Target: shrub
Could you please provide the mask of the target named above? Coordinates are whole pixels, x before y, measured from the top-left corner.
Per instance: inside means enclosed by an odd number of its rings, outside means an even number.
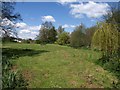
[[[66,32],[64,32],[58,35],[58,40],[56,42],[60,45],[65,45],[69,43],[69,34]]]

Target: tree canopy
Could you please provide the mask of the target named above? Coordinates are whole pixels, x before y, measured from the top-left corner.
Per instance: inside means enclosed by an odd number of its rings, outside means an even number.
[[[73,32],[71,34],[70,41],[70,45],[73,47],[79,47],[84,46],[86,41],[85,37],[85,33],[82,32],[85,31],[84,27],[82,25],[78,25],[80,26],[77,26]]]
[[[15,24],[17,20],[22,20],[21,17],[22,16],[18,13],[15,13],[14,10],[15,10],[14,5],[15,7],[15,2],[1,2],[1,11],[2,15],[0,17],[0,25],[2,36],[3,37],[8,37],[12,34],[17,35],[17,34],[15,30],[15,25],[13,24]]]
[[[41,44],[50,43],[54,43],[56,41],[56,37],[57,33],[54,26],[53,26],[51,22],[45,22],[43,23],[42,24],[42,25],[39,31],[38,39],[39,39]]]

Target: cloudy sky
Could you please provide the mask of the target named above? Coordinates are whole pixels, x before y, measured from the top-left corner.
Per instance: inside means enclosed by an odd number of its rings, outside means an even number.
[[[119,4],[111,2],[101,2],[97,3],[93,1],[83,2],[77,2],[77,0],[60,0],[57,2],[17,2],[15,8],[17,13],[18,11],[21,15],[23,20],[22,22],[19,22],[15,25],[20,28],[17,30],[19,38],[25,38],[25,39],[29,38],[34,39],[38,33],[42,23],[46,21],[51,21],[56,28],[58,28],[59,25],[62,25],[65,29],[66,31],[71,32],[74,30],[75,26],[79,25],[82,23],[87,27],[89,27],[95,25],[97,21],[98,21],[102,20],[102,16],[106,14],[109,10],[111,6],[115,6]]]

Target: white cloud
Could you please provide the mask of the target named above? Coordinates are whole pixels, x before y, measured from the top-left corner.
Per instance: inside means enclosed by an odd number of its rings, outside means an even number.
[[[21,34],[27,33],[30,33],[32,31],[25,29],[21,30],[20,31]]]
[[[25,39],[30,39],[28,38],[34,39],[36,36],[37,35],[40,33],[38,31],[34,31],[25,29],[22,30],[20,30],[18,34],[19,37]]]
[[[33,34],[37,35],[39,33],[37,32],[31,32],[31,34]]]
[[[32,26],[28,25],[25,23],[17,23],[16,26],[19,26],[19,30],[18,35],[20,38],[27,39],[29,38],[34,39],[36,36],[37,35],[39,34],[39,31],[41,27],[41,25],[36,26]]]
[[[66,24],[61,27],[65,28],[68,28],[70,26]]]
[[[82,4],[84,3],[76,4],[71,4],[70,7],[71,9],[70,14],[71,14],[76,18],[82,18],[85,14],[86,16],[91,18],[91,17],[95,18],[100,17],[108,13],[106,12],[108,11],[110,6],[106,3],[96,3],[92,1],[87,2],[89,3],[86,3]]]
[[[16,27],[21,28],[26,28],[27,26],[27,24],[25,23],[16,23]]]
[[[35,30],[39,30],[41,26],[42,25],[36,26],[30,26],[25,23],[21,22],[23,23],[16,23],[15,26],[21,29],[22,29]]]
[[[73,25],[70,25],[70,27],[75,28],[77,26]]]
[[[75,25],[70,25],[66,24],[61,27],[66,28],[75,28],[77,26]]]
[[[77,2],[79,0],[56,0],[59,2],[57,3],[66,4],[74,2]]]
[[[33,30],[39,30],[41,27],[41,25],[37,26],[29,26],[28,29]]]
[[[55,20],[53,16],[47,15],[49,16],[42,16],[42,20],[43,22],[47,21],[51,22],[55,22]]]

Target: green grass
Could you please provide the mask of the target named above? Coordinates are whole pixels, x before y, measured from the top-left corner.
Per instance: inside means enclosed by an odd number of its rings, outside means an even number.
[[[10,43],[8,44],[4,44],[3,49],[3,53],[9,58],[13,59],[13,60],[16,65],[15,65],[18,70],[22,71],[22,72],[24,76],[28,81],[29,85],[28,87],[35,88],[49,88],[53,87],[62,88],[78,88],[82,87],[91,88],[100,88],[106,87],[104,88],[111,87],[112,87],[112,83],[117,81],[117,78],[111,73],[106,70],[105,70],[99,65],[95,63],[100,57],[100,52],[84,49],[75,49],[70,47],[57,45],[53,44],[49,44],[42,46],[38,44],[24,44]]]

